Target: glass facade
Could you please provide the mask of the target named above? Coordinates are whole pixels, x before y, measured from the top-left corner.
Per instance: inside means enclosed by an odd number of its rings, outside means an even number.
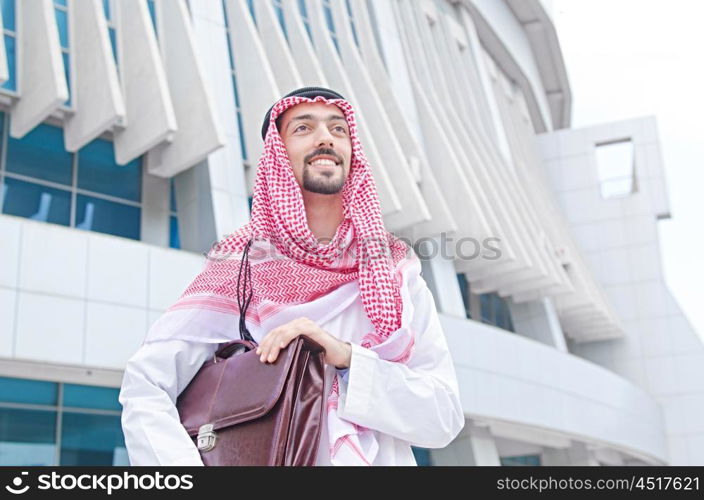
[[[310,26],[310,21],[308,16],[307,7],[304,0],[298,0],[298,8],[309,38],[312,43],[312,34]]]
[[[15,4],[14,0],[0,0],[0,7],[2,12],[3,30],[4,41],[9,74],[8,80],[1,85],[2,88],[13,92],[17,92],[16,83],[16,45],[15,10]]]
[[[541,464],[540,455],[525,455],[521,456],[500,457],[500,462],[502,466],[540,466]]]
[[[181,249],[178,225],[177,210],[174,179],[172,178],[170,182],[170,220],[169,218],[170,240],[169,244],[170,248]]]
[[[284,35],[288,43],[288,34],[282,4],[282,0],[272,0],[273,6],[278,20]]]
[[[64,104],[70,107],[71,105],[71,82],[70,59],[69,34],[68,21],[68,16],[67,7],[65,1],[55,0],[54,3],[54,11],[58,30],[63,62],[65,78],[69,91],[69,97]]]
[[[500,297],[497,293],[477,294],[471,295],[471,284],[463,273],[457,273],[457,278],[463,301],[467,318],[476,320],[484,323],[493,325],[508,331],[515,332],[508,304],[504,298]]]
[[[632,194],[637,191],[637,181],[636,176],[634,147],[632,139],[602,144],[598,144],[594,147],[602,198],[606,199],[624,197]]]
[[[142,169],[141,158],[122,166],[115,163],[112,142],[96,139],[75,153],[69,153],[64,149],[62,129],[43,123],[18,140],[8,136],[9,117],[0,112],[0,181],[3,189],[0,195],[1,213],[134,239],[140,239]]]
[[[339,55],[340,53],[339,44],[337,38],[337,34],[335,28],[330,2],[330,0],[323,0],[323,5],[326,24],[333,42]]]
[[[230,66],[232,74],[232,79],[235,101],[239,134],[242,157],[245,163],[247,162],[247,151],[245,141],[240,102],[237,81],[235,59],[232,50],[232,41],[231,32],[228,19],[228,11],[226,1],[222,0],[222,4],[227,35],[227,43]],[[253,8],[249,9],[253,12]]]
[[[129,465],[120,422],[121,405],[118,400],[119,389],[4,377],[0,377],[0,466],[60,466],[75,465],[118,466]]]
[[[472,317],[470,301],[469,283],[466,277],[463,273],[457,273],[458,282],[463,300],[465,311],[466,317],[470,320]]]
[[[103,7],[104,13],[108,27],[113,57],[117,65],[118,59],[116,49],[116,40],[115,21],[112,15],[112,10],[110,4],[111,0],[103,0]]]
[[[510,312],[506,300],[496,293],[492,293],[480,295],[481,313],[483,323],[491,324],[508,331],[514,332],[515,331]]]
[[[432,466],[433,464],[430,453],[430,449],[415,447],[411,446],[416,462],[418,466]]]
[[[355,24],[355,22],[350,2],[350,0],[345,0],[346,4],[347,12],[349,17],[351,29],[355,43],[359,48],[359,41]]]

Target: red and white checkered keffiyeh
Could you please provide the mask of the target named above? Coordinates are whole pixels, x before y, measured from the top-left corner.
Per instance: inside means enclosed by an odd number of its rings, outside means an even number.
[[[257,170],[250,222],[215,245],[209,253],[208,264],[167,312],[198,307],[240,315],[237,303],[241,257],[251,238],[257,241],[249,248],[252,300],[246,310],[246,324],[257,325],[291,305],[309,302],[353,280],[357,280],[364,310],[376,330],[364,334],[361,346],[372,349],[384,360],[406,363],[414,346],[414,335],[407,329],[400,335],[403,302],[400,291],[402,280],[400,271],[417,258],[408,245],[388,232],[384,226],[374,180],[360,143],[353,108],[346,100],[294,96],[281,99],[273,106],[263,154]],[[343,219],[330,243],[321,245],[309,229],[301,190],[294,176],[285,146],[276,127],[276,118],[289,108],[303,102],[321,102],[335,105],[343,112],[349,126],[352,154],[349,174],[342,191],[343,203]],[[328,398],[327,408],[331,463],[346,465],[371,465],[378,448],[372,431],[337,417],[339,384],[336,372]]]

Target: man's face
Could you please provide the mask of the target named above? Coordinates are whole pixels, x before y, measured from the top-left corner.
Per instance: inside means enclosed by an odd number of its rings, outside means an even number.
[[[349,134],[349,127],[343,113],[336,105],[319,103],[301,103],[286,110],[281,116],[279,132],[287,151],[294,175],[301,189],[321,194],[335,194],[341,191],[349,173],[351,158],[351,142]]]

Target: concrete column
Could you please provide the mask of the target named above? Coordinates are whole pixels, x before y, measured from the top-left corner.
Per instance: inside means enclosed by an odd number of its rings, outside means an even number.
[[[220,235],[216,232],[209,172],[206,160],[174,177],[175,189],[178,211],[178,220],[181,249],[200,253],[208,251],[214,243],[225,235]]]
[[[151,175],[143,167],[142,183],[141,237],[140,238],[143,242],[164,247],[168,247],[170,242],[170,228],[169,224],[170,210],[170,180],[164,178]]]
[[[422,257],[422,275],[433,293],[438,311],[450,315],[464,318],[466,316],[458,281],[452,260],[443,258],[441,250],[441,238],[433,237],[422,240],[418,249]]]
[[[565,340],[554,305],[551,298],[544,298],[540,300],[521,303],[516,303],[510,299],[507,301],[516,333],[533,339],[544,344],[549,345],[563,352],[568,352]]]

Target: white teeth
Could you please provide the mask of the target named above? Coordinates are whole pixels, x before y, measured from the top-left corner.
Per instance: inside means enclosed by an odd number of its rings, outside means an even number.
[[[311,162],[311,165],[330,166],[334,166],[335,162],[331,160],[325,159],[321,159]]]

